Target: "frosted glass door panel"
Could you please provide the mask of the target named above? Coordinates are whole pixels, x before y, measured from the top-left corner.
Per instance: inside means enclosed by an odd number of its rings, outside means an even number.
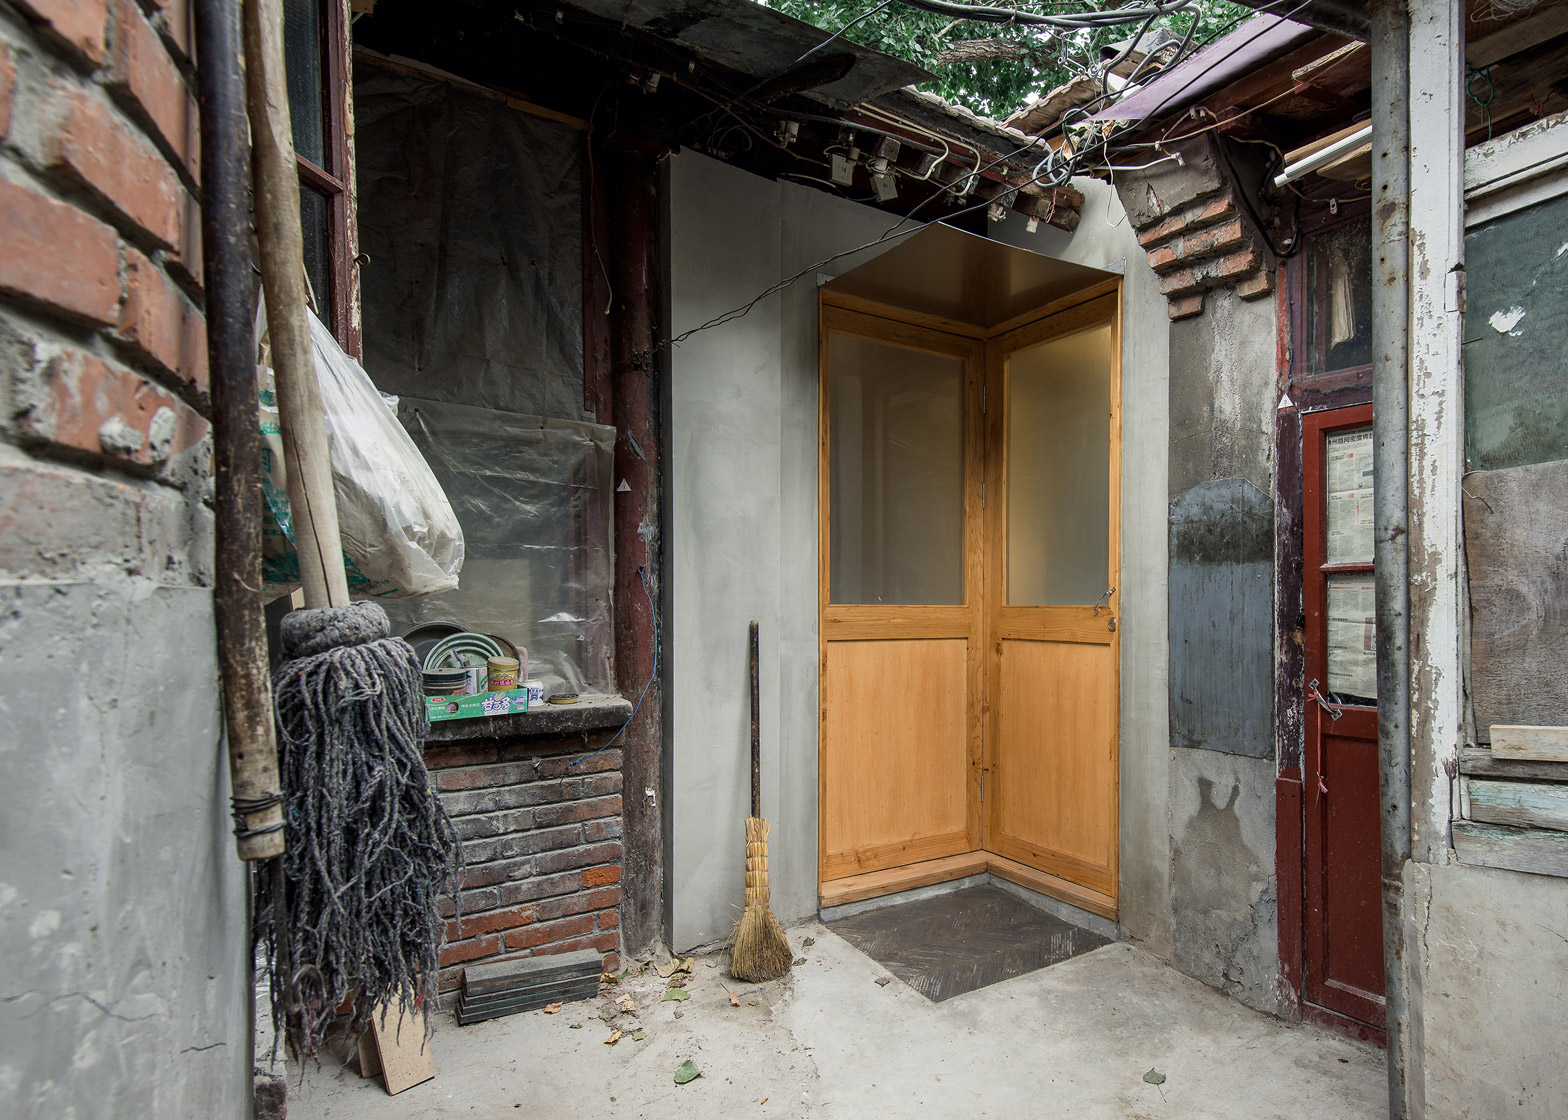
[[[1108,570],[1111,377],[1111,329],[1106,324],[1013,353],[1008,359],[1007,476],[1007,604],[1020,606],[1081,605],[1097,603],[1106,591]]]
[[[840,604],[950,605],[963,603],[963,416],[964,364],[961,359],[834,333],[829,340],[830,602]]]

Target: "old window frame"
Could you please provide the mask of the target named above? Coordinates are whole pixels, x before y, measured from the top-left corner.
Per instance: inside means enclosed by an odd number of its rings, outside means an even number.
[[[1308,304],[1315,294],[1308,290],[1307,259],[1309,247],[1313,239],[1357,222],[1370,220],[1370,207],[1366,198],[1330,207],[1326,202],[1313,213],[1304,215],[1301,221],[1301,249],[1287,260],[1286,283],[1289,303],[1290,367],[1289,387],[1294,401],[1304,409],[1345,406],[1371,401],[1371,363],[1311,372],[1307,343],[1309,336],[1307,317]]]
[[[354,160],[351,131],[348,119],[351,91],[350,34],[350,0],[320,0],[322,25],[320,37],[326,168],[295,151],[295,160],[302,192],[308,188],[327,197],[329,212],[329,293],[315,293],[324,320],[343,347],[357,359],[361,357],[357,232],[355,220]]]

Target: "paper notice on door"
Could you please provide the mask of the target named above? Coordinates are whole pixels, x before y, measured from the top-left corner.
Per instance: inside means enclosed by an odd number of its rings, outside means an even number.
[[[1327,680],[1329,692],[1340,695],[1376,699],[1375,595],[1372,575],[1359,573],[1330,575],[1327,589]]]
[[[1373,559],[1373,442],[1371,428],[1329,435],[1326,440],[1326,560],[1330,563],[1370,563]]]

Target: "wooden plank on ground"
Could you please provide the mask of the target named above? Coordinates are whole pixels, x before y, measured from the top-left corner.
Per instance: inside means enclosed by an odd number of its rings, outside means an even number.
[[[371,1015],[371,1030],[379,1056],[388,1095],[394,1095],[434,1077],[435,1071],[432,1048],[426,1037],[424,1017],[408,1008],[399,1008],[395,1017],[387,1005],[383,1005]]]
[[[1554,726],[1517,726],[1495,725],[1490,728],[1493,754],[1500,758],[1568,763],[1568,727]]]
[[[1469,785],[1470,810],[1467,816],[1476,821],[1527,828],[1542,828],[1568,832],[1568,786],[1544,783],[1470,780]]]
[[[1456,821],[1453,828],[1454,846],[1461,862],[1537,874],[1568,877],[1568,833],[1549,830],[1523,829],[1469,821]]]
[[[987,856],[987,870],[999,877],[1113,921],[1117,921],[1117,903],[1109,896],[1048,873],[1039,871],[1012,860],[992,854]]]
[[[819,889],[820,904],[825,908],[863,900],[983,873],[987,868],[986,853],[976,851],[853,876],[822,883]]]

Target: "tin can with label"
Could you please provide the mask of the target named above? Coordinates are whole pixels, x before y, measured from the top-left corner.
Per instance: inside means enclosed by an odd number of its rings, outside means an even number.
[[[516,658],[492,657],[487,660],[487,690],[493,692],[513,690],[518,687],[519,662]]]

